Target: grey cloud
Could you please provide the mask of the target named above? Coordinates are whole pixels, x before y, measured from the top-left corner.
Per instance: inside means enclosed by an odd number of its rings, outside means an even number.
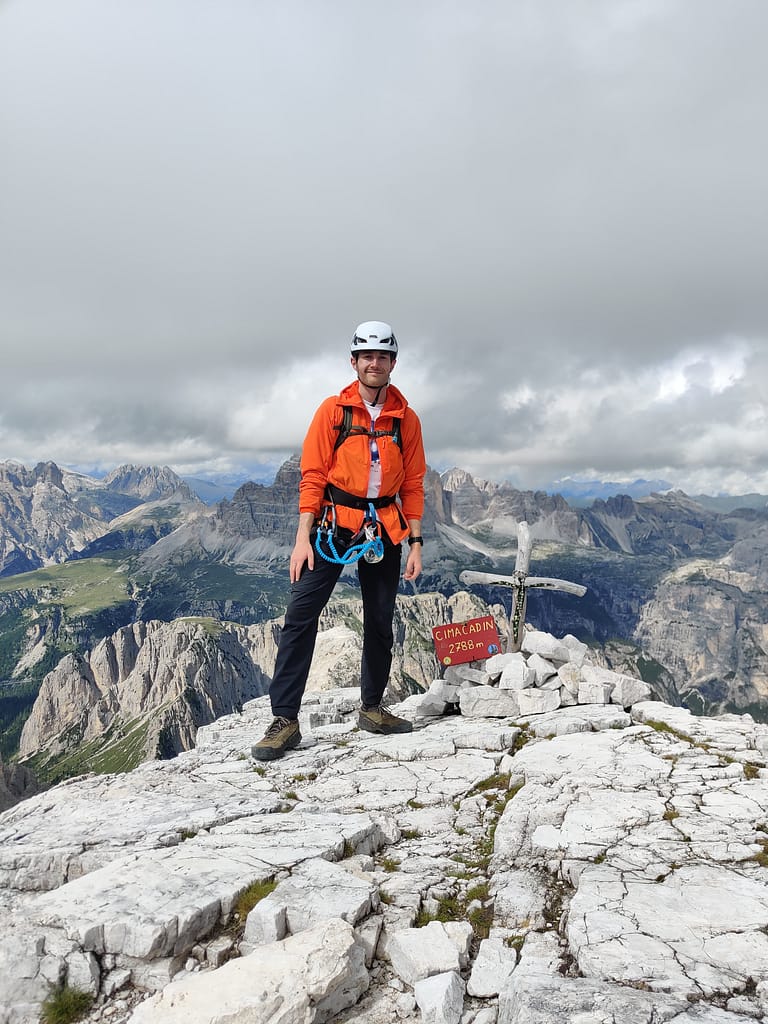
[[[692,457],[717,480],[718,460],[743,469],[756,486],[768,480],[768,457],[756,454],[748,422],[727,452],[726,429],[765,401],[768,298],[763,280],[768,254],[768,142],[763,126],[768,70],[763,55],[768,9],[761,1],[561,0],[482,3],[395,2],[380,9],[346,0],[251,5],[237,0],[107,0],[11,0],[0,7],[0,339],[4,368],[0,455],[62,458],[65,436],[107,452],[114,443],[181,460],[192,439],[204,457],[248,461],[245,439],[233,440],[227,417],[256,379],[266,395],[290,364],[327,352],[346,384],[345,345],[356,322],[378,316],[394,323],[405,354],[396,381],[408,395],[407,350],[418,376],[427,446],[436,461],[480,467],[541,484],[553,474],[663,468],[689,472]],[[688,365],[689,391],[647,413],[627,401],[627,380],[650,381],[654,369],[687,350],[702,350],[702,366]],[[714,396],[708,382],[707,353],[746,338],[754,360],[741,382]],[[565,390],[581,414],[552,423],[546,405]],[[308,413],[289,417],[280,441],[297,447]],[[534,397],[519,409],[505,405],[505,395],[525,384]],[[251,455],[259,459],[264,442],[254,435]]]

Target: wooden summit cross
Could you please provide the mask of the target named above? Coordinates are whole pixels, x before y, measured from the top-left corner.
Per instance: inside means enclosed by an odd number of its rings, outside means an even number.
[[[513,588],[513,597],[507,646],[508,654],[521,650],[528,590],[532,588],[562,591],[580,597],[586,593],[587,587],[560,579],[529,576],[528,571],[532,547],[528,523],[523,521],[518,524],[518,548],[514,572],[511,576],[467,570],[461,572],[459,578],[463,584],[483,584],[487,586],[507,586]]]

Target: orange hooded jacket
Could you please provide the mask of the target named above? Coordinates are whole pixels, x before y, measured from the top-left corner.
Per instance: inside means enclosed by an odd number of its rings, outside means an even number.
[[[311,512],[318,518],[326,502],[325,491],[328,482],[363,499],[366,495],[371,464],[370,441],[365,434],[352,434],[334,451],[339,432],[335,427],[342,423],[344,406],[352,406],[352,424],[370,428],[370,416],[359,393],[358,382],[354,381],[338,394],[322,401],[309,427],[302,449],[299,512]],[[398,495],[400,501],[376,510],[377,516],[392,542],[398,544],[409,534],[408,519],[421,519],[424,505],[423,480],[426,468],[420,421],[400,391],[390,383],[383,408],[376,422],[376,429],[385,431],[393,429],[393,419],[399,418],[402,449],[391,436],[378,437],[378,446],[382,473],[381,496]],[[364,511],[336,504],[337,526],[357,533],[366,515]]]

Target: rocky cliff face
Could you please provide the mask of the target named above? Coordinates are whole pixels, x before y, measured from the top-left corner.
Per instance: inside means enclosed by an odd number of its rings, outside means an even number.
[[[0,463],[0,577],[30,570],[49,563],[62,560],[105,531],[103,522],[81,511],[64,489],[61,471],[52,463],[38,464],[32,471],[14,463]]]
[[[682,492],[676,491],[635,500],[623,495],[597,502],[583,516],[594,536],[596,544],[631,554],[671,557],[676,560],[694,557],[722,557],[739,540],[763,533],[768,522],[768,509],[737,509],[722,513],[705,508]]]
[[[682,695],[695,710],[730,710],[755,708],[768,702],[768,596],[759,577],[746,572],[739,572],[722,564],[702,560],[689,563],[665,576],[642,611],[635,636],[637,643],[666,667],[676,679],[686,681],[681,688]]]
[[[116,468],[103,479],[103,488],[123,494],[135,496],[142,502],[152,501],[172,495],[177,495],[191,501],[194,500],[194,496],[186,483],[169,467],[151,467],[128,464]]]
[[[37,782],[33,774],[26,767],[14,764],[6,766],[0,759],[0,812],[5,810],[35,794],[38,790]]]
[[[109,532],[111,519],[144,502],[175,496],[182,502],[199,503],[186,484],[169,469],[127,466],[114,471],[103,482],[80,475],[64,472],[52,462],[40,463],[31,470],[17,463],[3,462],[0,466],[0,576],[9,576],[66,560]]]
[[[442,475],[441,479],[452,521],[458,525],[470,529],[484,528],[501,537],[516,538],[517,522],[526,521],[531,525],[532,536],[539,540],[555,540],[565,543],[590,542],[583,528],[581,514],[571,508],[560,495],[550,495],[544,492],[520,491],[505,484],[498,485],[490,482],[475,479],[465,471],[454,469]]]
[[[263,652],[265,641],[248,637],[246,627],[184,620],[172,623],[140,622],[117,631],[85,655],[67,655],[45,678],[31,714],[24,727],[20,742],[20,757],[32,758],[48,778],[57,774],[54,764],[71,774],[74,767],[107,770],[131,768],[148,757],[167,757],[191,747],[198,727],[240,707],[244,701],[266,692],[267,678],[249,655],[249,649]]]
[[[199,731],[194,751],[120,776],[82,776],[0,814],[0,1018],[6,1024],[38,1024],[41,1001],[61,983],[91,993],[96,1002],[85,1024],[271,1024],[276,1021],[436,1024],[591,1024],[608,1020],[643,1024],[748,1024],[768,1014],[768,894],[765,863],[768,846],[768,729],[745,717],[695,718],[681,709],[634,698],[622,684],[590,679],[583,645],[543,638],[566,678],[623,690],[620,703],[579,705],[539,714],[500,713],[499,704],[477,700],[471,673],[456,683],[465,714],[439,715],[426,699],[396,709],[415,720],[412,735],[376,736],[356,730],[355,702],[344,689],[308,695],[301,717],[302,744],[286,758],[254,771],[247,753],[272,716],[265,697]]]

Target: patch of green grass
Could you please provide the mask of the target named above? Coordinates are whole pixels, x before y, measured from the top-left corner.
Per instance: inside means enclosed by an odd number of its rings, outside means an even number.
[[[91,613],[130,601],[129,590],[129,578],[126,570],[128,562],[124,551],[105,553],[96,557],[76,560],[46,567],[0,580],[0,593],[19,591],[43,591],[36,600],[39,605],[59,605],[66,613],[79,615]]]
[[[489,896],[488,885],[487,881],[483,880],[470,887],[467,891],[466,896],[469,901],[477,899],[483,901],[487,900]]]
[[[238,897],[234,906],[234,910],[241,922],[244,922],[250,912],[260,901],[273,892],[277,884],[273,879],[268,880],[256,881],[248,886]]]
[[[753,763],[748,762],[743,765],[744,776],[748,780],[756,779],[760,777],[760,768],[763,766]]]
[[[63,739],[67,749],[63,753],[52,755],[45,750],[24,761],[44,785],[51,785],[74,776],[90,772],[98,774],[120,773],[130,771],[144,760],[149,726],[148,719],[138,719],[127,723],[113,722],[104,734],[86,743],[81,743],[82,725],[74,725]]]
[[[391,873],[399,870],[400,862],[398,859],[391,857],[383,857],[380,862],[382,869]]]
[[[488,938],[493,921],[494,908],[491,904],[471,909],[467,915],[467,919],[471,925],[477,939],[480,940]]]
[[[670,822],[674,820],[680,816],[678,811],[673,808],[668,806],[665,811],[662,817],[664,821]]]
[[[509,786],[510,774],[505,774],[497,773],[477,782],[469,791],[467,795],[469,797],[482,793],[486,793],[490,790],[506,790]]]
[[[449,877],[459,880],[468,880],[473,877],[472,873],[465,869],[449,869],[444,873]]]
[[[298,795],[295,791],[291,790],[285,793],[284,798],[289,800],[298,801],[299,799]]]
[[[519,726],[520,732],[516,737],[511,748],[511,752],[513,755],[523,748],[524,746],[534,738],[527,723],[524,723]]]
[[[666,734],[673,736],[686,742],[693,742],[691,737],[677,730],[666,723],[658,720],[648,719],[643,723],[659,733]]]
[[[416,829],[401,829],[401,836],[403,839],[410,840],[421,838],[422,834],[420,830]]]
[[[412,798],[407,801],[407,806],[412,809],[422,809],[425,805],[421,802],[415,799],[416,798]]]
[[[466,902],[453,895],[444,897],[438,901],[436,913],[431,913],[422,907],[417,915],[414,927],[423,927],[432,921],[439,921],[443,923],[451,921],[464,920],[466,913]]]
[[[176,621],[200,626],[208,638],[215,639],[219,637],[226,629],[226,625],[219,620],[211,617],[203,616],[186,616],[179,617]]]
[[[489,904],[468,909],[470,903],[475,900],[487,900],[488,894],[487,883],[484,881],[474,886],[462,897],[458,895],[448,895],[437,901],[437,909],[433,914],[422,907],[416,917],[414,927],[422,927],[434,920],[444,923],[452,921],[467,920],[471,925],[477,939],[487,938],[493,921],[493,905]]]
[[[47,997],[42,1006],[42,1013],[41,1020],[42,1024],[71,1024],[82,1019],[91,1008],[95,998],[89,993],[70,986],[64,986],[56,989]]]
[[[508,936],[503,940],[505,945],[516,950],[519,954],[525,942],[525,935],[511,935],[513,936]]]

